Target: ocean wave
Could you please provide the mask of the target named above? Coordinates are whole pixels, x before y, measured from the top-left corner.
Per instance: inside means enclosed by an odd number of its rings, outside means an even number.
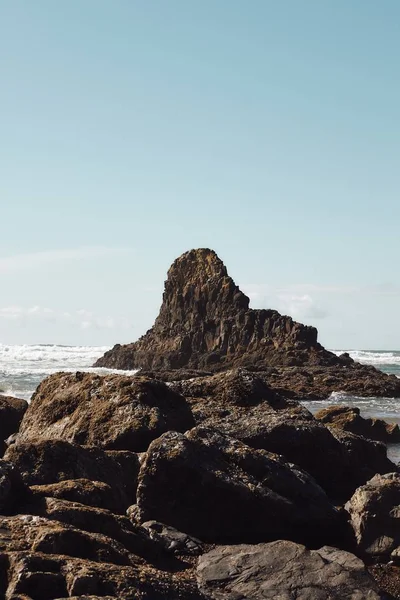
[[[332,352],[338,355],[347,352],[354,360],[364,364],[379,365],[390,365],[395,366],[400,365],[400,351],[375,351],[353,350],[332,350]]]

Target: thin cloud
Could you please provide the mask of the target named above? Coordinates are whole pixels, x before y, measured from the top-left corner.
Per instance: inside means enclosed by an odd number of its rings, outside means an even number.
[[[0,257],[0,273],[4,273],[22,270],[40,268],[47,265],[82,260],[87,260],[95,258],[132,253],[134,249],[128,248],[117,248],[102,246],[91,246],[72,249],[62,249],[31,253],[20,254],[6,257]]]
[[[122,317],[116,318],[112,316],[99,316],[90,311],[83,309],[68,312],[55,310],[47,307],[34,306],[30,307],[16,306],[0,307],[0,320],[11,321],[16,325],[21,325],[25,326],[27,322],[38,321],[45,323],[67,323],[71,326],[85,330],[90,329],[117,329],[121,328],[126,329],[132,327],[132,324],[126,319]]]

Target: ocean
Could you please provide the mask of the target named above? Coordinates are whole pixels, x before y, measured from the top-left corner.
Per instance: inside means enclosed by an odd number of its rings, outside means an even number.
[[[88,371],[103,374],[114,372],[133,375],[136,371],[113,371],[101,368],[95,369],[90,366],[110,348],[108,347],[45,345],[0,345],[0,392],[29,400],[38,385],[46,376],[61,371],[73,372],[78,371]],[[312,413],[331,404],[340,404],[359,407],[363,416],[368,417],[377,417],[392,421],[400,422],[400,399],[388,398],[367,398],[351,396],[337,391],[327,400],[303,402]],[[393,373],[400,378],[400,351],[379,351],[347,350],[352,358],[362,363],[373,365],[387,373]],[[400,443],[389,448],[389,454],[395,462],[400,462]],[[345,350],[332,350],[337,354],[341,354]]]

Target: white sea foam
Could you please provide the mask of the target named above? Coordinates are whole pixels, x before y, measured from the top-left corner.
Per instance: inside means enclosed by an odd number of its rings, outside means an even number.
[[[0,345],[0,388],[3,394],[24,398],[29,400],[39,383],[47,376],[60,371],[69,372],[84,371],[102,374],[119,373],[126,375],[134,375],[138,370],[122,371],[91,367],[95,361],[107,351],[109,347],[41,345]]]
[[[374,351],[352,350],[332,350],[335,354],[339,355],[346,352],[356,361],[360,362],[364,364],[378,365],[393,365],[391,366],[400,365],[400,351]]]

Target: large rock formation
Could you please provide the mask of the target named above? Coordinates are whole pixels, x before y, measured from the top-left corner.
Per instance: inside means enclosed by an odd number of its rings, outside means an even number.
[[[169,269],[161,309],[153,327],[135,343],[123,346],[117,345],[102,358],[97,361],[96,366],[124,369],[140,368],[151,369],[175,369],[185,367],[197,369],[219,369],[229,365],[250,365],[263,367],[267,365],[330,364],[338,362],[337,357],[323,349],[317,341],[317,330],[313,327],[305,326],[273,310],[249,310],[249,298],[241,292],[227,272],[226,268],[214,251],[207,249],[190,250],[177,259]]]
[[[347,354],[340,357],[326,350],[318,343],[316,328],[298,323],[274,310],[255,310],[249,308],[249,298],[241,292],[227,272],[226,268],[214,251],[207,249],[197,249],[185,253],[175,260],[168,273],[160,312],[152,328],[134,344],[117,345],[96,362],[95,366],[122,369],[145,369],[159,373],[172,370],[204,370],[212,372],[240,366],[260,371],[270,370],[267,382],[288,395],[304,398],[327,397],[332,391],[345,390],[354,394],[400,396],[400,379],[384,374],[373,367],[358,365]]]

